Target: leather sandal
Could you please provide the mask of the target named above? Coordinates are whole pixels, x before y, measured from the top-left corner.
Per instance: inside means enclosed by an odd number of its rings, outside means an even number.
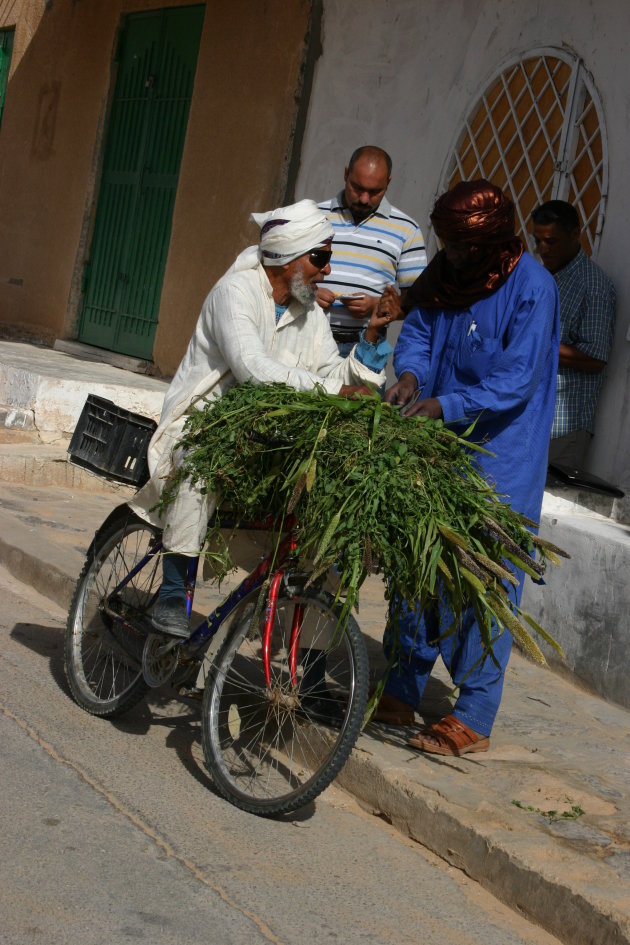
[[[475,732],[457,718],[451,714],[434,724],[425,728],[408,740],[408,744],[412,747],[421,751],[450,756],[459,756],[474,752],[484,752],[488,750],[490,741],[488,737]]]
[[[413,725],[415,718],[414,707],[395,696],[384,691],[379,701],[372,717],[372,721],[380,722],[397,726],[404,726]]]

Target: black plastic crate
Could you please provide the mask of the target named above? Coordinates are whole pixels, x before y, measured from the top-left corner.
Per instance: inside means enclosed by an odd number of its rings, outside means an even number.
[[[93,395],[88,396],[70,442],[68,449],[70,461],[99,473],[110,479],[138,486],[143,485],[149,477],[147,458],[147,447],[157,425],[153,420],[116,406],[112,401]]]

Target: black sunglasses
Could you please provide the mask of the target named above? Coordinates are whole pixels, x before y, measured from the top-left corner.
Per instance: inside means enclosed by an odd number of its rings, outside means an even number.
[[[328,249],[315,249],[309,253],[309,260],[316,268],[320,270],[326,267],[329,263],[332,256],[332,250]]]

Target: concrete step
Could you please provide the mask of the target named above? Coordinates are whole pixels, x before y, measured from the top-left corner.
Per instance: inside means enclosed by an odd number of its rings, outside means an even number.
[[[49,486],[78,491],[82,493],[99,493],[119,497],[119,501],[123,502],[135,492],[134,487],[110,480],[86,468],[70,462],[67,450],[68,439],[62,439],[50,444],[42,443],[36,434],[28,434],[22,431],[4,430],[0,429],[0,477],[2,481],[37,487]]]
[[[0,489],[0,561],[17,578],[53,600],[62,607],[68,606],[92,536],[111,509],[124,500],[112,493],[101,491],[91,493],[44,483],[37,487],[4,481]]]

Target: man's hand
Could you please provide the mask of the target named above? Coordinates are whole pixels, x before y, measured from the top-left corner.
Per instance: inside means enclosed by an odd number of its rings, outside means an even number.
[[[401,376],[397,383],[392,386],[385,394],[385,400],[387,403],[405,405],[411,400],[417,388],[417,379],[411,372],[404,372]]]
[[[341,300],[349,313],[354,317],[358,319],[364,319],[370,317],[377,308],[379,301],[378,297],[364,294],[355,294],[357,295],[340,296]]]
[[[333,291],[321,285],[317,290],[317,302],[325,311],[331,306],[335,299],[335,295]]]
[[[435,398],[428,398],[426,399],[420,399],[413,403],[407,408],[403,408],[403,413],[405,417],[418,416],[424,416],[433,419],[442,419],[443,415],[442,408],[439,399]]]
[[[413,399],[418,389],[416,376],[409,372],[404,372],[398,382],[391,387],[385,394],[385,402],[392,404],[399,404],[403,408],[401,412],[404,416],[424,416],[434,419],[441,419],[443,415],[441,404],[437,398]]]
[[[385,289],[380,299],[378,309],[379,316],[386,317],[389,321],[402,320],[406,317],[402,307],[402,301],[400,297],[393,286],[388,285]]]
[[[375,393],[372,389],[365,385],[343,385],[338,392],[340,397],[341,396],[352,398],[356,396],[371,396]]]
[[[389,325],[392,319],[390,315],[386,314],[380,314],[380,307],[376,306],[373,310],[369,321],[365,330],[365,340],[373,344],[377,344],[381,337],[381,331]]]
[[[597,374],[602,372],[606,365],[606,361],[595,359],[586,354],[575,346],[568,345],[560,343],[559,352],[559,366],[568,367],[589,374]]]

